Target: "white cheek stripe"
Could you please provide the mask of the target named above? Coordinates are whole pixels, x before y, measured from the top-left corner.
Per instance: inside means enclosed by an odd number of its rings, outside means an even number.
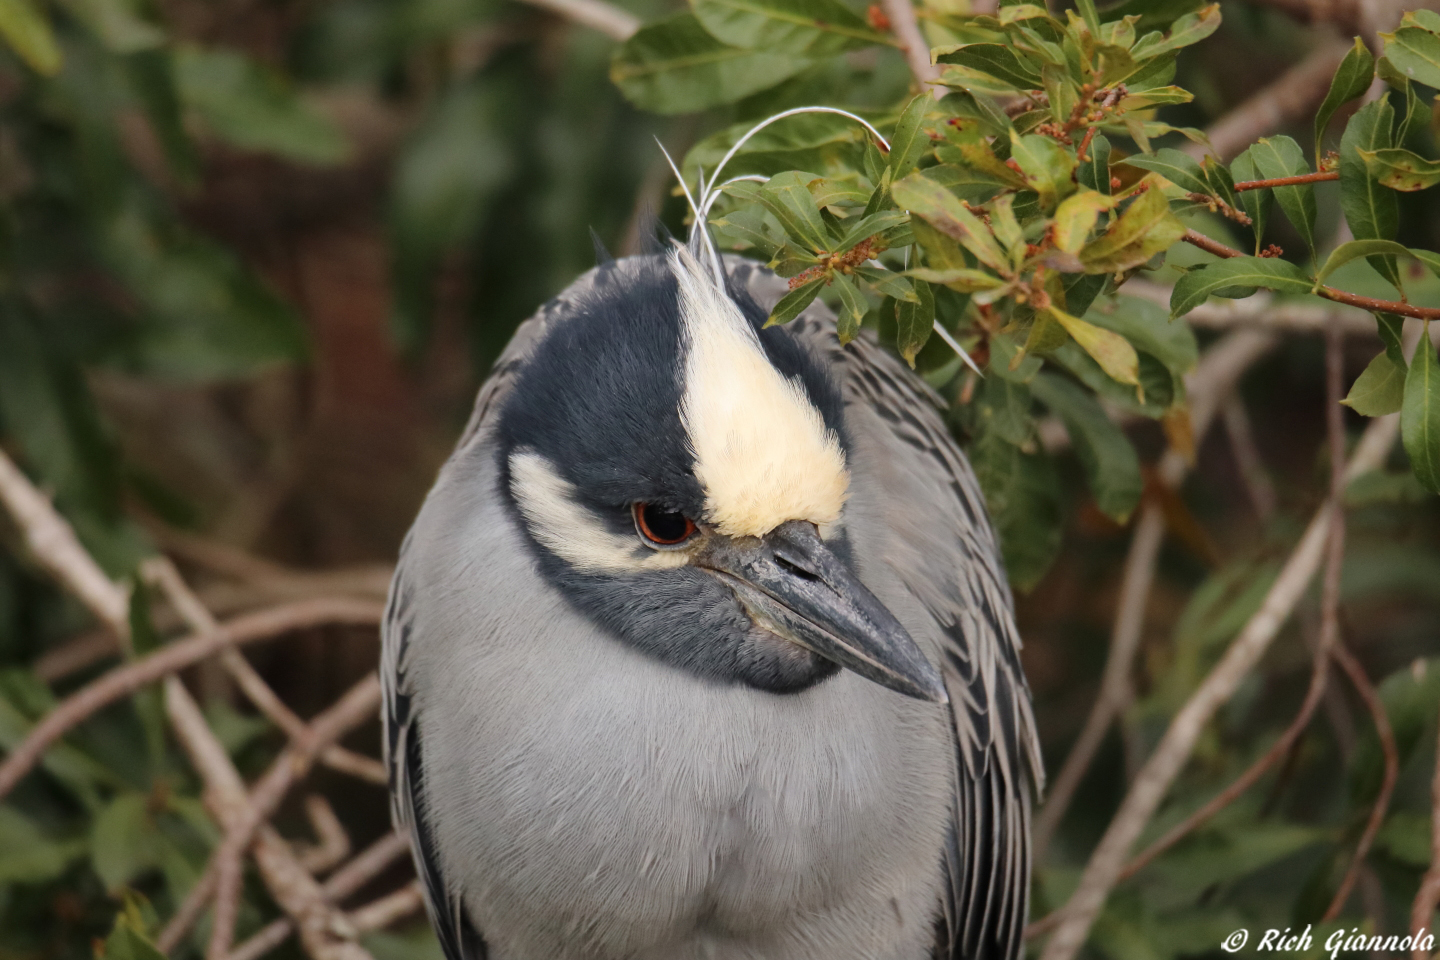
[[[637,538],[616,535],[576,499],[574,486],[558,474],[551,463],[533,450],[520,449],[510,455],[511,490],[532,535],[545,547],[578,569],[598,573],[628,573],[681,567],[688,563],[688,555],[682,551],[653,551],[640,544]]]
[[[678,283],[685,338],[682,420],[695,455],[695,474],[705,491],[707,520],[729,536],[763,536],[787,520],[807,520],[823,527],[838,521],[848,492],[848,471],[837,436],[829,429],[799,383],[783,377],[771,364],[750,324],[732,300],[715,286],[686,250],[677,246],[670,258]]]

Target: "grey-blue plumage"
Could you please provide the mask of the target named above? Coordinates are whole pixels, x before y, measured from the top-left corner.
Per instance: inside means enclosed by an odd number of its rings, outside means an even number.
[[[855,582],[851,621],[894,640],[889,668],[830,651],[827,631],[805,626],[793,637],[715,545],[763,543],[754,537],[720,535],[715,504],[718,471],[699,469],[709,442],[697,437],[697,331],[672,258],[652,256],[609,262],[586,274],[520,328],[481,391],[471,420],[402,548],[383,632],[386,747],[397,824],[410,831],[429,909],[449,960],[682,960],[686,958],[1010,960],[1020,953],[1029,875],[1029,802],[1043,776],[1009,593],[980,489],[921,380],[864,336],[841,348],[828,312],[818,303],[785,328],[758,329],[786,284],[748,261],[728,260],[730,294],[769,364],[812,411],[813,428],[837,443],[849,483],[838,519],[790,518],[762,540],[772,567],[806,588]],[[636,503],[699,521],[689,555],[637,536]],[[910,637],[925,663],[904,662]],[[928,690],[935,669],[949,695]]]

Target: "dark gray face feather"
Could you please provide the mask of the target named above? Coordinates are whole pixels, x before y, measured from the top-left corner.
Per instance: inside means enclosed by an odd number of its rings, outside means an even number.
[[[612,533],[638,541],[630,508],[634,502],[652,503],[697,519],[703,515],[704,493],[693,472],[693,457],[681,419],[682,329],[676,282],[663,256],[603,265],[593,293],[537,345],[500,413],[498,431],[503,493],[514,507],[509,469],[510,455],[519,448],[539,453],[571,484],[584,507]],[[728,584],[711,572],[689,566],[613,574],[579,570],[531,537],[540,572],[576,607],[620,640],[659,660],[706,679],[778,692],[800,691],[834,674],[837,664],[756,626]],[[828,427],[843,439],[841,400],[831,378],[783,328],[762,329],[766,314],[743,293],[733,296],[757,332],[769,360],[783,376],[798,378]],[[844,557],[847,552],[842,537],[828,544]]]

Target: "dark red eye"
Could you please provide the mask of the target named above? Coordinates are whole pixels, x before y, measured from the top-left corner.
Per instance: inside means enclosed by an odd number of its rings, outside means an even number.
[[[650,543],[662,546],[671,546],[679,544],[690,538],[697,530],[696,524],[682,513],[668,511],[653,504],[637,502],[631,506],[637,530]]]

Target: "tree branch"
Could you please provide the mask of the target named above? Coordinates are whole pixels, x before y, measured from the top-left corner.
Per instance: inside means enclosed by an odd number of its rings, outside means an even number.
[[[1088,863],[1079,884],[1042,955],[1042,960],[1071,960],[1080,949],[1100,909],[1121,874],[1128,851],[1154,813],[1212,716],[1228,699],[1264,653],[1298,601],[1321,563],[1333,513],[1328,503],[1314,517],[1261,604],[1212,671],[1175,716],[1157,748],[1144,765]],[[1398,431],[1398,416],[1392,415],[1371,421],[1346,469],[1346,480],[1379,466],[1388,454]]]
[[[1307,174],[1277,178],[1238,182],[1234,184],[1234,189],[1238,192],[1253,190],[1339,180],[1339,171],[1322,171]]]
[[[158,680],[214,655],[224,648],[273,638],[293,631],[330,624],[375,626],[383,614],[382,604],[353,598],[322,597],[283,605],[235,618],[219,626],[215,633],[193,635],[107,673],[66,698],[58,707],[36,724],[0,766],[0,797],[5,796],[56,740],[98,710]]]
[[[1343,339],[1338,323],[1332,326],[1327,337],[1326,419],[1332,471],[1329,497],[1330,521],[1322,596],[1322,627],[1313,660],[1311,680],[1299,713],[1269,750],[1223,791],[1152,844],[1124,867],[1117,880],[1130,877],[1191,832],[1200,827],[1247,790],[1276,762],[1288,753],[1308,724],[1326,688],[1330,652],[1338,638],[1340,581],[1344,546],[1344,511],[1345,441],[1342,411]]]
[[[1375,837],[1383,823],[1398,777],[1399,763],[1397,745],[1383,704],[1361,665],[1342,643],[1337,642],[1332,649],[1335,658],[1350,679],[1371,713],[1384,758],[1384,769],[1381,787],[1346,873],[1320,923],[1328,923],[1340,913],[1349,897]]]
[[[938,101],[947,91],[936,84],[941,72],[932,62],[930,48],[920,30],[912,0],[881,0],[884,11],[890,22],[892,30],[900,44],[912,74],[922,92],[929,91]]]
[[[322,886],[322,892],[330,902],[337,903],[357,892],[397,860],[409,852],[409,839],[397,833],[388,833],[333,874]],[[286,917],[274,921],[236,948],[227,960],[255,960],[279,946],[294,930],[294,924]]]
[[[405,886],[358,908],[350,913],[350,920],[358,932],[367,932],[382,929],[423,909],[424,901],[419,879],[413,880]]]
[[[1385,312],[1418,319],[1431,320],[1440,319],[1440,308],[1424,308],[1397,301],[1382,300],[1341,291],[1322,285],[1314,291],[1316,296],[1372,312]],[[1183,240],[1223,259],[1244,256],[1241,252],[1188,228]]]
[[[1147,497],[1137,520],[1125,564],[1113,630],[1100,690],[1080,734],[1068,755],[1035,822],[1034,859],[1039,862],[1113,721],[1124,712],[1131,699],[1133,662],[1138,650],[1154,572],[1165,529],[1164,509],[1157,497]],[[1192,427],[1197,438],[1203,437],[1215,415],[1219,398],[1232,394],[1242,373],[1279,341],[1273,334],[1244,330],[1232,333],[1210,349],[1187,381],[1192,411]],[[1189,468],[1185,457],[1172,449],[1162,457],[1157,480],[1172,489],[1178,486]],[[1031,929],[1026,936],[1039,935]]]
[[[622,8],[600,0],[522,0],[530,5],[546,10],[568,20],[595,30],[619,42],[625,41],[637,31],[641,25],[640,19]]]

